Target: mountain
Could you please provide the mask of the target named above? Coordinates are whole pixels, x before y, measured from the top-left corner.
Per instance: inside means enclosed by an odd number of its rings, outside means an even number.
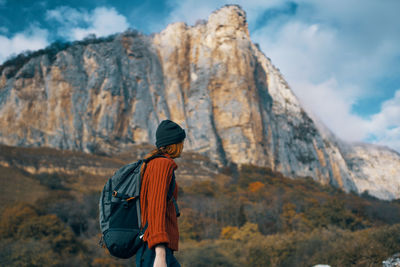
[[[83,41],[64,45],[56,44],[42,51],[7,62],[0,67],[0,143],[14,146],[49,147],[66,150],[77,150],[87,152],[113,154],[128,151],[137,144],[154,143],[155,129],[161,120],[169,118],[179,123],[187,130],[185,149],[200,153],[220,166],[250,164],[261,166],[294,178],[310,177],[323,184],[331,184],[344,190],[370,194],[383,199],[400,198],[400,155],[389,149],[370,145],[348,144],[325,132],[305,111],[280,72],[250,39],[245,12],[237,5],[228,5],[212,13],[206,21],[200,21],[194,26],[178,23],[172,24],[160,33],[147,36],[131,30],[103,39],[89,38]]]

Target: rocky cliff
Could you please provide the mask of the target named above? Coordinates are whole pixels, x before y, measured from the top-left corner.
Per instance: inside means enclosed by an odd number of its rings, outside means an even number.
[[[170,25],[161,33],[149,36],[129,31],[99,42],[81,42],[50,55],[45,53],[32,57],[20,67],[13,65],[3,66],[0,79],[0,143],[17,146],[46,146],[63,149],[110,153],[126,150],[133,144],[154,143],[155,128],[162,119],[169,118],[181,124],[187,131],[186,149],[199,152],[222,166],[230,163],[243,164],[248,163],[267,167],[291,177],[301,177],[310,176],[324,184],[331,184],[349,191],[362,192],[366,190],[371,194],[386,199],[400,198],[400,155],[387,149],[348,145],[328,135],[324,135],[303,108],[278,70],[250,39],[244,10],[237,6],[225,6],[210,15],[208,21],[200,22],[194,26],[178,23]]]

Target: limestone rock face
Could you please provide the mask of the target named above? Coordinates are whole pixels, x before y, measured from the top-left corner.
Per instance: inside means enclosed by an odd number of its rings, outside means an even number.
[[[368,192],[369,194],[382,199],[395,199],[400,198],[400,155],[395,151],[382,147],[365,144],[357,144],[346,149],[343,154],[349,168],[352,180],[356,183],[359,192]]]
[[[361,192],[367,190],[372,194],[385,199],[399,198],[400,192],[399,165],[400,155],[388,151],[386,159],[374,160],[375,172],[366,164],[370,159],[370,150],[348,149],[344,155],[341,144],[322,134],[314,121],[305,111],[278,70],[250,39],[244,10],[237,6],[226,6],[211,14],[207,22],[201,22],[191,27],[183,23],[172,24],[159,34],[147,36],[132,32],[126,32],[105,41],[74,45],[60,51],[52,58],[45,54],[32,58],[17,71],[11,66],[3,69],[0,79],[0,143],[19,146],[44,146],[89,152],[112,152],[126,150],[133,144],[154,143],[155,130],[160,121],[167,118],[174,120],[186,129],[187,135],[185,149],[201,153],[221,166],[231,163],[265,166],[294,178],[309,176],[322,183],[335,185],[349,191]],[[383,170],[389,162],[393,166],[379,183],[378,170]]]

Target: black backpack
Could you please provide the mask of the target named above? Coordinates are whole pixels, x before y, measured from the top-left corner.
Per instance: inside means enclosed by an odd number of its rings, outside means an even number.
[[[140,198],[141,178],[140,172],[142,164],[145,164],[143,174],[149,161],[157,157],[165,157],[161,155],[155,155],[155,156],[126,165],[120,168],[107,182],[102,192],[99,203],[100,217],[99,215],[100,226],[102,233],[102,242],[113,256],[126,259],[132,257],[143,244],[142,237],[147,227],[147,223],[143,228],[141,224]],[[172,200],[175,206],[177,216],[179,216],[179,210],[173,194],[175,187],[175,175],[173,174],[167,196],[167,200]]]

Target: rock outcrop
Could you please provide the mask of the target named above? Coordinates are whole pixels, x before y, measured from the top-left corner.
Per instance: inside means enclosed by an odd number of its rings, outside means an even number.
[[[381,199],[396,199],[400,198],[400,156],[397,152],[387,148],[368,144],[354,144],[343,151],[343,155],[347,163],[351,176],[351,178],[357,186],[358,192],[364,192]]]
[[[294,178],[309,176],[325,184],[331,184],[349,191],[362,192],[367,189],[370,194],[386,199],[400,198],[400,155],[385,149],[367,149],[354,146],[344,150],[345,145],[321,134],[320,130],[303,108],[278,70],[250,39],[244,10],[237,6],[226,6],[211,14],[207,22],[199,22],[194,26],[178,23],[170,25],[161,33],[149,36],[130,31],[117,35],[102,42],[79,43],[62,50],[52,56],[45,54],[33,57],[19,69],[12,65],[2,69],[0,80],[0,116],[1,120],[0,143],[17,146],[47,146],[62,149],[109,153],[126,150],[133,144],[154,143],[155,129],[161,120],[169,118],[181,124],[187,131],[186,149],[201,153],[222,166],[232,163],[265,166]],[[375,153],[385,154],[385,160]],[[393,166],[388,171],[387,164]]]
[[[383,267],[400,267],[400,253],[396,253],[396,254],[384,261],[383,262]]]

